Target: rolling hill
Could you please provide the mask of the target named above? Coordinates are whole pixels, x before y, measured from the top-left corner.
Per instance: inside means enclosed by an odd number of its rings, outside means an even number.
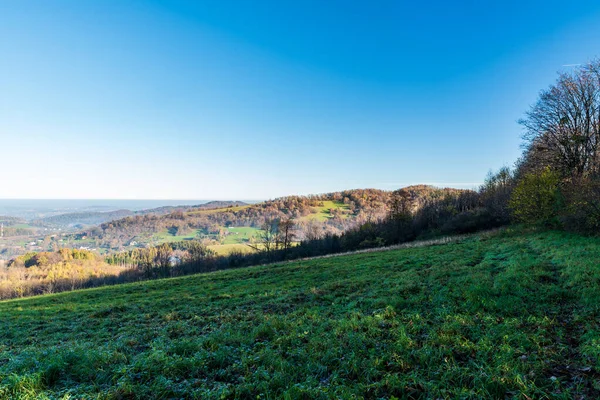
[[[22,224],[26,224],[26,220],[25,220],[21,218],[9,216],[0,216],[0,223],[4,225],[5,226],[12,226]]]
[[[68,213],[56,215],[39,219],[32,220],[31,224],[35,226],[46,227],[56,227],[71,228],[78,225],[81,226],[97,225],[106,222],[132,215],[135,213],[129,210],[114,210],[116,211],[100,212],[86,212]]]
[[[267,220],[277,218],[294,220],[297,240],[302,240],[311,232],[315,232],[319,235],[338,234],[369,221],[375,221],[385,217],[389,210],[389,203],[392,192],[374,189],[355,189],[324,194],[304,196],[289,196],[253,204],[238,202],[215,202],[160,214],[150,212],[105,222],[98,227],[86,229],[85,235],[88,241],[93,241],[93,246],[103,249],[108,252],[128,248],[132,242],[137,246],[154,245],[166,242],[196,239],[205,241],[211,248],[222,255],[232,250],[248,250],[244,240],[249,237],[237,235],[231,229],[243,229],[258,230]],[[457,189],[442,189],[425,185],[403,188],[409,193],[416,209],[428,199],[469,191]]]
[[[244,206],[248,203],[237,201],[211,201],[203,204],[192,206],[167,206],[138,211],[133,211],[125,209],[99,212],[91,211],[59,214],[33,220],[30,223],[35,226],[48,227],[59,227],[66,228],[73,227],[77,225],[84,226],[93,226],[135,215],[162,215],[171,214],[177,212],[186,212],[190,210],[209,210]]]
[[[512,228],[490,236],[474,236],[457,243],[428,247],[372,252],[301,261],[0,302],[0,398],[286,398],[597,398],[600,393],[597,379],[600,368],[600,332],[597,319],[600,296],[600,240],[559,232],[527,231]]]

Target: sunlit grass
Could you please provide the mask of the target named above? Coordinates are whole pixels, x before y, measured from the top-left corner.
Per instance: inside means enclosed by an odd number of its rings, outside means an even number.
[[[491,237],[467,239],[456,244],[359,254],[227,271],[18,300],[0,302],[0,398],[220,398],[477,398],[598,398],[600,342],[598,315],[600,304],[600,240],[555,232],[506,231]]]
[[[241,244],[245,243],[249,241],[253,238],[258,235],[260,229],[251,227],[230,227],[226,229],[227,234],[224,238],[222,243],[226,245],[231,244]]]
[[[338,201],[322,201],[323,205],[324,206],[314,207],[317,211],[304,217],[300,218],[300,220],[310,220],[325,221],[333,217],[331,210],[334,209],[338,209],[342,211],[348,211],[349,207],[348,205]],[[347,214],[343,214],[341,218],[347,218]]]
[[[250,253],[256,251],[250,247],[246,244],[238,243],[229,243],[231,244],[226,244],[212,245],[208,246],[209,249],[214,251],[217,255],[228,255],[233,252]]]

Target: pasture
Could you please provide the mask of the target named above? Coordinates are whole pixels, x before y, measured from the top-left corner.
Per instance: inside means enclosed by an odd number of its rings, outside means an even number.
[[[600,331],[598,315],[600,308],[600,239],[555,232],[526,231],[510,229],[490,237],[474,237],[451,244],[314,259],[0,302],[0,398],[12,399],[57,398],[194,398],[201,399],[246,398],[326,399],[333,398],[597,398],[600,394]]]

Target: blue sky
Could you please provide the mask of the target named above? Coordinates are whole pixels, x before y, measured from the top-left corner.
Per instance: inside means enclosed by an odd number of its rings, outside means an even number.
[[[557,72],[600,55],[600,2],[594,1],[426,1],[169,1],[52,1],[0,0],[0,167],[0,198],[257,199],[367,187],[391,189],[417,183],[474,188],[489,170],[512,164],[520,154],[520,128],[516,122],[536,99],[538,92],[553,82]]]

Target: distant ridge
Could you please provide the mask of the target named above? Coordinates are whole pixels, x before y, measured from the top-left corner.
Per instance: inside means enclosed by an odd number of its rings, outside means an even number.
[[[129,210],[115,210],[117,211],[99,212],[85,212],[67,213],[34,220],[31,221],[31,225],[46,227],[71,227],[77,225],[97,225],[109,221],[129,216],[135,214]]]
[[[73,227],[79,225],[86,226],[97,225],[130,216],[137,215],[147,215],[151,214],[160,215],[164,215],[179,211],[188,211],[200,209],[211,209],[243,206],[248,204],[241,201],[210,201],[210,202],[196,205],[166,206],[138,211],[132,211],[127,209],[123,209],[111,211],[86,211],[70,213],[66,213],[32,220],[31,225],[43,227]],[[0,217],[0,222],[3,221],[6,225],[22,223],[24,220],[18,218],[8,217]]]
[[[195,205],[168,206],[164,206],[135,212],[136,215],[140,215],[155,214],[162,215],[167,214],[178,211],[188,211],[206,209],[213,209],[244,206],[250,204],[242,201],[228,201],[214,200],[206,203]]]

